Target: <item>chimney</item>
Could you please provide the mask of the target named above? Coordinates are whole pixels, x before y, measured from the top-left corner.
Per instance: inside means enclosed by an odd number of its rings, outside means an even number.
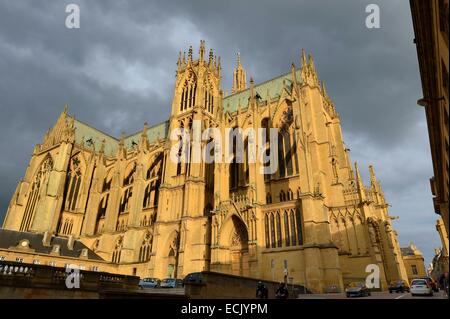
[[[71,251],[73,250],[75,239],[74,235],[69,235],[67,243],[67,248]]]
[[[43,236],[42,242],[45,247],[49,247],[51,246],[51,242],[52,238],[53,237],[51,232],[47,231],[46,230]]]

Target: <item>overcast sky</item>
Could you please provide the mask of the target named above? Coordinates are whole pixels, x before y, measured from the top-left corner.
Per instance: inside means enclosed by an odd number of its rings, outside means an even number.
[[[239,51],[248,77],[252,76],[258,83],[289,71],[291,63],[299,64],[301,47],[313,54],[320,79],[324,81],[341,117],[345,141],[351,150],[351,159],[358,161],[364,178],[368,184],[367,166],[373,164],[391,206],[389,214],[401,217],[393,223],[403,247],[412,239],[422,251],[428,264],[433,256],[433,249],[441,244],[434,226],[438,216],[433,211],[429,180],[433,173],[424,110],[415,103],[422,95],[409,2],[405,0],[373,1],[316,1],[150,1],[146,0],[124,1],[46,1],[0,0],[0,175],[0,219],[4,214],[17,183],[24,175],[34,144],[40,143],[46,130],[53,125],[66,103],[77,118],[117,137],[123,129],[128,135],[141,129],[145,121],[155,124],[169,117],[178,52],[192,45],[196,54],[201,38],[222,58],[223,90],[230,90],[235,54]],[[79,4],[81,11],[81,29],[65,29],[65,6],[70,3]],[[381,29],[365,28],[366,6],[371,3],[379,4],[381,12]]]

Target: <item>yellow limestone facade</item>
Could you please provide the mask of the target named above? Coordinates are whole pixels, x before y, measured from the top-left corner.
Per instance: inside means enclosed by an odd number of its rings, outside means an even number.
[[[201,40],[198,57],[193,57],[192,47],[178,59],[172,106],[169,120],[153,127],[145,126],[139,133],[116,139],[70,116],[66,108],[42,142],[35,147],[24,177],[19,183],[9,205],[3,228],[13,230],[54,234],[58,236],[74,236],[110,264],[109,271],[158,278],[175,277],[182,278],[188,273],[207,270],[278,281],[286,279],[317,292],[326,291],[332,285],[342,289],[349,281],[366,280],[366,266],[374,264],[379,267],[382,290],[390,280],[407,279],[396,234],[393,229],[387,203],[372,166],[370,166],[370,185],[364,185],[357,163],[352,164],[341,131],[341,119],[317,74],[313,58],[302,51],[299,69],[292,64],[290,72],[260,84],[248,81],[239,57],[233,76],[232,95],[225,96],[222,89],[220,57],[205,53],[205,43]],[[179,137],[170,138],[174,129],[183,128],[192,136],[194,123],[200,123],[201,131],[214,127],[224,138],[228,133],[227,128],[242,128],[233,145],[240,141],[244,144],[243,164],[232,148],[231,155],[224,151],[209,164],[202,156],[198,161],[178,162],[171,160],[171,150],[179,144]],[[260,161],[249,162],[249,137],[259,147],[267,147],[266,154],[272,154],[270,165],[278,159],[278,168],[271,174],[260,173],[264,164]],[[276,128],[277,149],[268,142],[269,136],[253,136],[244,134],[247,128]],[[206,140],[193,141],[191,147],[199,147],[203,150],[212,138],[214,147],[204,151],[213,154],[224,148],[224,140],[214,136]],[[176,156],[187,158],[195,153],[180,149]]]

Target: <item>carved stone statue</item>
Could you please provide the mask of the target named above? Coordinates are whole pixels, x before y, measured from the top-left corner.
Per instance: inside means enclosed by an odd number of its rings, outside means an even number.
[[[385,229],[387,233],[388,233],[392,232],[392,228],[389,222],[386,221],[385,224]]]
[[[373,246],[377,246],[376,232],[374,227],[372,223],[369,222],[368,224],[368,228],[371,241]]]

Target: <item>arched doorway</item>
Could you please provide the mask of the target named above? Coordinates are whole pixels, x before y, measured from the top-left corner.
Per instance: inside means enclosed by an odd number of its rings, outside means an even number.
[[[246,226],[242,220],[238,217],[234,215],[230,218],[228,227],[229,227],[226,238],[225,238],[228,242],[230,257],[231,274],[236,275],[243,276],[247,276],[249,273],[249,269],[248,236],[248,231]]]
[[[179,233],[176,231],[172,231],[166,238],[166,246],[162,248],[163,253],[161,262],[160,267],[161,271],[159,276],[166,278],[178,278],[178,267],[179,237]]]
[[[169,251],[168,259],[167,274],[166,276],[169,278],[174,278],[174,273],[176,261],[175,258],[175,252],[173,248],[171,247]]]

